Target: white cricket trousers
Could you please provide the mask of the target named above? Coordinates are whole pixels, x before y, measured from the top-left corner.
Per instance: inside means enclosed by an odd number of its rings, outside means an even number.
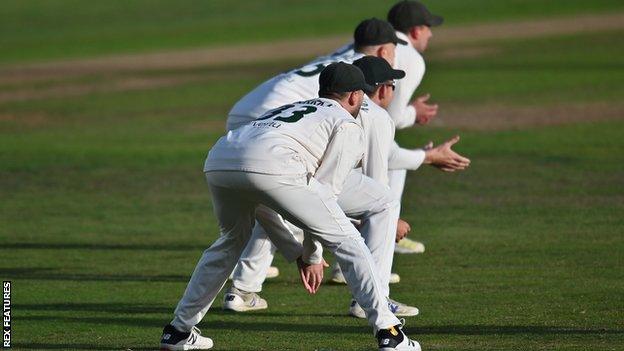
[[[389,283],[393,259],[397,223],[399,216],[399,202],[394,200],[389,188],[355,170],[349,174],[342,191],[338,197],[338,204],[348,217],[360,220],[359,230],[377,265],[382,292],[385,296],[389,296]],[[254,227],[251,239],[244,251],[232,277],[234,287],[241,290],[251,292],[260,292],[268,270],[274,257],[275,247],[267,235],[280,232],[297,231],[284,222],[278,214],[270,210],[261,210],[260,206],[255,215],[258,221]]]
[[[376,266],[370,252],[360,234],[341,209],[330,189],[312,178],[308,179],[305,175],[293,176],[283,176],[233,171],[214,171],[205,173],[212,196],[214,209],[220,228],[220,237],[202,255],[193,273],[183,296],[174,312],[175,316],[171,324],[181,331],[188,331],[201,321],[238,261],[250,237],[255,220],[255,210],[258,204],[263,204],[277,211],[291,222],[304,230],[307,235],[311,235],[333,253],[341,266],[348,285],[355,299],[365,311],[370,325],[377,331],[400,323],[388,308],[387,301],[381,289]]]
[[[401,170],[388,170],[389,185],[394,196],[399,202],[399,207],[401,202],[405,184],[407,172],[408,171],[403,169]]]

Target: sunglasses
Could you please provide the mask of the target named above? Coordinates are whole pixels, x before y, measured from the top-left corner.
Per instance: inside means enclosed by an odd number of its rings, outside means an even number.
[[[377,83],[376,86],[382,86],[382,85],[391,87],[393,91],[396,89],[396,85],[394,81],[390,82],[392,83]]]

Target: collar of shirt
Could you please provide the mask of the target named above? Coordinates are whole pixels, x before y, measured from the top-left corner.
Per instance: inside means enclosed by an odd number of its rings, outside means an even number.
[[[403,40],[406,41],[409,46],[413,47],[413,46],[407,35],[399,31],[396,31],[396,34],[398,38]],[[400,45],[402,44],[397,44]]]

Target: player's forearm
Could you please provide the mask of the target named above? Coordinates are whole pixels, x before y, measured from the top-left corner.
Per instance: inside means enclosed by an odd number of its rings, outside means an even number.
[[[396,129],[403,129],[411,127],[415,124],[417,115],[416,110],[413,105],[408,105],[401,109],[396,117],[393,116],[393,121],[394,119]]]
[[[303,261],[308,264],[321,264],[323,257],[323,248],[321,244],[316,240],[311,237],[308,233],[304,233],[303,249],[302,258]]]
[[[425,161],[426,153],[423,149],[410,149],[402,148],[395,144],[395,146],[391,149],[390,156],[388,162],[388,168],[391,170],[417,170],[423,163]]]

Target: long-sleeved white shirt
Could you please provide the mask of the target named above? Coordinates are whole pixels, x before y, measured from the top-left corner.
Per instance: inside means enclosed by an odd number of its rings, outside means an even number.
[[[395,128],[394,123],[386,111],[372,101],[367,97],[365,97],[357,121],[362,127],[364,134],[364,142],[365,148],[364,155],[362,159],[362,173],[384,185],[389,186],[388,172],[389,166],[389,158],[394,140]]]
[[[403,129],[412,126],[416,120],[416,111],[414,107],[409,104],[412,96],[422,80],[425,72],[425,63],[423,58],[420,54],[411,44],[408,37],[403,32],[395,32],[399,38],[407,41],[407,44],[398,44],[395,53],[395,69],[406,71],[406,75],[403,79],[397,80],[393,100],[388,107],[388,111],[395,123],[396,129]]]
[[[340,61],[350,63],[364,56],[362,53],[354,52],[352,44],[347,44],[329,55],[320,57],[300,67],[278,75],[262,83],[239,100],[228,113],[227,130],[235,129],[256,119],[268,111],[296,101],[301,101],[318,97],[320,72],[331,63]]]
[[[331,188],[336,196],[340,192],[348,174],[362,158],[364,145],[362,129],[348,112],[334,100],[322,98],[292,103],[268,112],[258,119],[237,129],[229,131],[226,136],[220,138],[210,151],[205,163],[204,171],[229,170],[236,170],[267,174],[284,175],[295,175],[308,174],[313,176],[320,182]]]
[[[388,170],[416,170],[421,166],[425,158],[425,151],[421,149],[408,149],[402,148],[394,141],[395,131],[395,126],[393,121],[388,112],[366,97],[360,111],[357,121],[362,127],[364,132],[364,141],[365,149],[362,161],[362,170],[363,174],[385,185],[389,185],[388,180]]]

